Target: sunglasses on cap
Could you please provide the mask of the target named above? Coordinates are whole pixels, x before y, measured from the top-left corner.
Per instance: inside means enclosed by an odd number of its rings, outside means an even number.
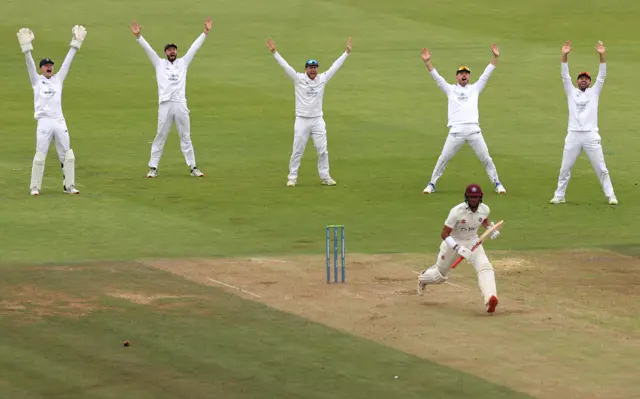
[[[456,74],[463,73],[461,72],[466,72],[470,73],[471,72],[469,68],[466,66],[460,66],[462,67],[458,68]]]
[[[314,66],[318,67],[319,65],[318,61],[313,59],[312,60],[308,60],[305,64],[305,68],[307,67]]]
[[[591,78],[590,73],[585,71],[578,73],[577,79],[579,79],[583,76],[585,76],[589,78],[590,80]]]

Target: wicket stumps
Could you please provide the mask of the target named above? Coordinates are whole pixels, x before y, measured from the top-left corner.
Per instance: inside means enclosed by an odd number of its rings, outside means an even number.
[[[346,276],[345,267],[345,232],[344,225],[328,225],[326,228],[326,271],[327,283],[331,283],[331,230],[333,230],[333,237],[334,279],[334,283],[338,283],[338,253],[339,247],[341,254],[341,282],[345,283]],[[340,232],[340,248],[338,245],[338,232]]]

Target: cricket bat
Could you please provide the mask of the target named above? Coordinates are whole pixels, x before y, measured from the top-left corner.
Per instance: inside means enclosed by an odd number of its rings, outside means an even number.
[[[485,231],[479,238],[477,242],[471,249],[472,252],[483,243],[484,240],[489,237],[491,233],[501,228],[505,220],[501,220]],[[452,268],[454,268],[465,258],[461,256],[453,263]]]

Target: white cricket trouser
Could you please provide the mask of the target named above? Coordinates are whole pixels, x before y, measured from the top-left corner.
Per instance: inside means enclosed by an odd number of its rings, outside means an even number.
[[[476,124],[462,132],[454,132],[450,131],[443,147],[442,152],[435,165],[430,182],[435,185],[437,181],[443,174],[448,163],[459,150],[466,141],[470,145],[481,162],[491,182],[495,183],[499,181],[498,174],[494,162],[490,156],[489,151],[480,129]]]
[[[497,297],[497,291],[495,279],[495,272],[486,254],[482,245],[481,245],[473,251],[470,260],[477,274],[479,287],[486,305],[492,295]],[[442,241],[436,263],[422,273],[418,279],[428,284],[438,284],[444,282],[447,278],[453,264],[460,256],[444,241]],[[471,249],[476,241],[458,241],[458,244]]]
[[[317,154],[317,167],[320,178],[324,180],[330,178],[328,152],[327,145],[326,124],[322,117],[314,117],[310,118],[297,116],[295,121],[294,130],[294,137],[292,154],[290,160],[288,180],[297,180],[299,167],[310,135],[312,137]]]
[[[166,140],[174,122],[179,135],[181,149],[188,166],[192,167],[196,165],[193,145],[190,136],[190,111],[186,104],[175,102],[164,102],[159,104],[158,113],[158,130],[151,147],[151,157],[149,163],[149,167],[157,168],[163,151]]]
[[[576,131],[569,131],[566,137],[565,142],[562,161],[558,181],[558,185],[556,190],[554,196],[559,197],[564,197],[571,177],[571,170],[583,149],[587,155],[604,191],[605,196],[609,197],[614,195],[614,191],[609,173],[605,163],[601,142],[601,137],[597,131],[580,132]]]
[[[48,152],[50,145],[53,139],[55,145],[56,151],[61,164],[64,163],[65,154],[70,148],[70,138],[65,120],[61,119],[42,118],[37,120],[36,145],[36,152],[41,152],[46,156]]]

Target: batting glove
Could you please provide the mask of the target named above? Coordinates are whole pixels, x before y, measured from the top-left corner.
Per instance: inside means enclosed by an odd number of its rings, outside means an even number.
[[[463,246],[457,245],[454,249],[458,254],[459,255],[468,260],[469,260],[472,254],[471,250]]]
[[[17,35],[19,43],[21,47],[22,52],[25,53],[33,50],[33,47],[31,43],[35,37],[33,33],[29,28],[23,28],[18,31]]]
[[[500,234],[500,232],[499,230],[495,230],[490,234],[490,238],[492,239],[496,239]],[[489,228],[493,227],[495,223],[493,221],[489,227]]]
[[[72,28],[72,32],[73,36],[71,41],[70,46],[79,50],[86,36],[87,32],[85,28],[81,25],[76,25]]]

